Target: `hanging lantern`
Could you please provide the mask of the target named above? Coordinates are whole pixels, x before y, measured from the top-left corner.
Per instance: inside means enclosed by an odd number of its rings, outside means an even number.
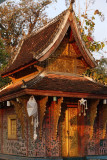
[[[87,104],[87,100],[86,100],[82,98],[82,99],[78,101],[79,111],[79,115],[80,117],[83,113],[84,116],[86,116],[86,110],[88,109]]]
[[[53,97],[53,101],[57,102],[55,101],[57,101],[57,97]]]
[[[10,106],[10,101],[7,101],[7,106]]]
[[[103,102],[103,104],[107,104],[107,99],[104,99]]]
[[[38,139],[37,138],[37,134],[36,129],[38,126],[38,106],[36,101],[34,97],[35,96],[31,96],[28,102],[27,103],[27,108],[28,116],[31,117],[32,115],[32,120],[31,124],[34,125],[34,140]]]
[[[17,99],[16,97],[16,101],[19,102],[20,102],[18,97]]]

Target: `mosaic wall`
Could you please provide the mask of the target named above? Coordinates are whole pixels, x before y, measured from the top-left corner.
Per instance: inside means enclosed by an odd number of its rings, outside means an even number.
[[[0,128],[0,153],[18,155],[22,156],[37,157],[49,157],[54,156],[52,157],[57,157],[60,155],[59,150],[60,152],[59,145],[59,137],[58,135],[56,139],[53,138],[52,129],[52,119],[50,118],[50,114],[52,114],[52,111],[50,106],[47,111],[46,118],[45,116],[45,121],[43,125],[43,130],[42,139],[41,139],[38,134],[38,139],[34,142],[31,137],[30,130],[30,126],[28,121],[25,121],[25,124],[26,128],[24,132],[25,132],[25,136],[26,137],[22,138],[20,122],[21,121],[17,120],[17,139],[15,140],[9,140],[8,137],[8,126],[7,119],[8,115],[16,114],[15,113],[13,108],[3,109],[2,118],[2,128]]]
[[[10,115],[15,114],[14,109],[11,107],[6,109],[0,110],[0,115],[1,121],[3,125],[0,125],[0,153],[18,155],[22,156],[37,157],[60,157],[62,156],[62,152],[64,149],[64,145],[62,144],[66,143],[65,146],[69,145],[68,148],[73,148],[77,147],[75,153],[70,151],[69,153],[73,155],[77,154],[77,156],[81,157],[91,155],[107,155],[107,135],[106,130],[104,133],[104,126],[105,122],[103,116],[103,109],[105,106],[104,107],[100,106],[97,107],[97,113],[95,117],[94,118],[93,127],[89,124],[91,124],[90,117],[90,113],[91,106],[89,109],[86,117],[82,116],[81,117],[77,116],[77,109],[75,109],[75,117],[71,109],[70,114],[67,112],[67,108],[62,110],[61,112],[61,116],[59,121],[58,128],[57,136],[56,139],[53,135],[53,119],[54,115],[53,114],[54,109],[52,105],[48,105],[46,111],[44,119],[43,124],[42,138],[39,137],[39,133],[37,140],[34,142],[31,137],[30,130],[30,126],[28,121],[26,119],[25,124],[25,138],[22,138],[21,128],[19,119],[18,121],[17,119],[17,139],[15,140],[9,140],[8,137],[8,129],[7,119],[8,115]],[[67,132],[70,135],[65,135],[63,134]],[[68,120],[70,123],[70,125],[66,124]],[[65,137],[66,141],[61,137]],[[66,138],[68,138],[70,142],[68,142]],[[70,118],[70,122],[68,118],[69,116]],[[78,127],[76,127],[76,124],[78,124]],[[66,117],[68,119],[65,121]],[[39,127],[38,129],[38,134],[39,132]],[[65,115],[68,114],[68,117]],[[66,127],[68,130],[65,130]],[[75,131],[77,132],[75,135]],[[104,138],[104,134],[105,132],[105,136]],[[70,132],[68,132],[69,129]]]

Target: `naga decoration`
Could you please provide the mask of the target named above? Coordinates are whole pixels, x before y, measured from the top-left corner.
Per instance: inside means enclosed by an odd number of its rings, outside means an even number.
[[[45,97],[38,102],[39,104],[39,136],[41,139],[42,135],[42,127],[45,114],[46,110],[46,104],[48,100],[48,97]]]
[[[18,118],[19,119],[21,124],[22,134],[23,138],[25,137],[25,133],[24,135],[25,131],[25,119],[23,111],[23,107],[24,108],[22,104],[19,102],[12,100],[11,99],[11,103],[14,105],[16,114]]]
[[[63,97],[61,97],[60,99],[59,97],[57,104],[55,100],[54,106],[53,115],[54,115],[53,120],[53,138],[56,139],[57,135],[57,128],[59,119],[61,112],[61,105],[63,101]]]
[[[92,101],[90,105],[91,108],[90,113],[90,137],[91,139],[93,135],[93,131],[94,123],[97,113],[97,107],[99,103],[99,100],[96,100]]]

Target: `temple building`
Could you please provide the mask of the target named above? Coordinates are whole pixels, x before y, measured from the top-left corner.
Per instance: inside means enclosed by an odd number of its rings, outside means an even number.
[[[17,52],[14,58],[2,74],[2,77],[11,77],[12,82],[0,91],[0,158],[5,159],[17,160],[18,159],[34,160],[39,159],[56,159],[60,160],[67,159],[102,159],[107,159],[107,129],[106,125],[107,121],[107,86],[99,83],[89,77],[85,76],[84,74],[87,69],[94,68],[97,64],[89,51],[86,47],[82,39],[76,19],[76,17],[72,9],[68,9],[52,20],[45,26],[29,36],[22,40]]]

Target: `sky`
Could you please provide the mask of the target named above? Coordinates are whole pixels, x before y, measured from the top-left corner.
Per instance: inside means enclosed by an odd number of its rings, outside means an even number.
[[[103,13],[105,18],[105,19],[102,23],[101,21],[99,17],[100,16],[96,16],[95,25],[96,23],[95,28],[94,37],[96,41],[107,41],[107,0],[95,0],[95,3],[94,4],[90,4],[90,6],[88,8],[88,12],[87,12],[90,16],[93,15],[94,11],[97,9]],[[66,9],[65,0],[57,0],[57,3],[51,4],[49,8],[47,9],[48,15],[51,18],[53,18],[62,12]],[[82,14],[83,10],[84,12],[86,7],[86,0],[74,0],[76,1],[76,5],[74,7],[74,8],[78,15],[79,12],[80,13]],[[107,53],[105,53],[101,51],[99,52],[101,53],[98,53],[94,52],[94,57],[97,59],[101,58],[103,56],[107,58]],[[104,51],[107,51],[107,45],[104,49]],[[75,7],[76,6],[76,9]]]

